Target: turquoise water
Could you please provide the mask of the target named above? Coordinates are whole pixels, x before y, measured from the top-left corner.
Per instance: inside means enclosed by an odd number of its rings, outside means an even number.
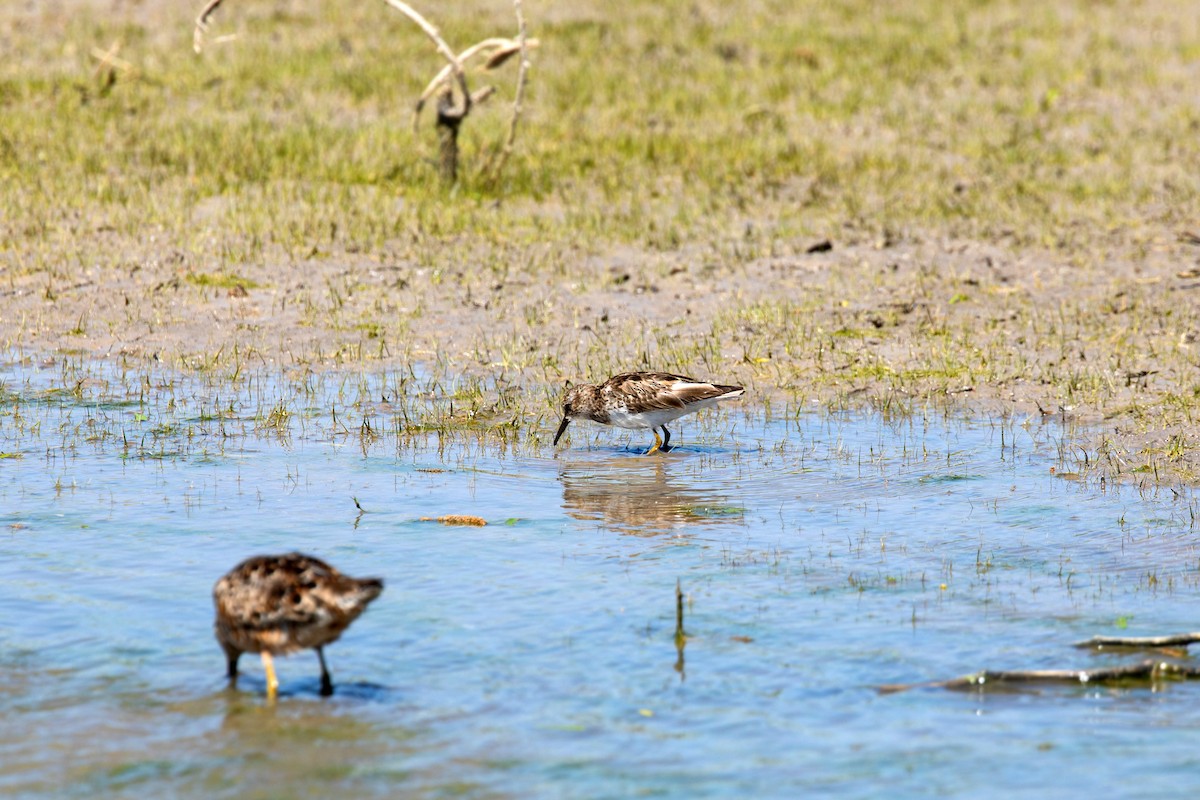
[[[0,367],[0,674],[0,792],[16,796],[347,797],[384,796],[561,797],[1028,796],[1184,796],[1200,787],[1200,686],[1184,682],[1144,687],[1046,686],[983,693],[927,688],[881,695],[879,685],[942,680],[981,669],[1093,668],[1141,658],[1074,650],[1069,644],[1097,633],[1143,635],[1197,630],[1200,564],[1191,491],[1080,480],[1068,432],[1052,423],[766,411],[752,402],[682,421],[673,453],[643,458],[647,437],[574,425],[565,447],[516,434],[511,441],[410,431],[398,417],[395,377],[244,379],[235,391],[176,376],[19,363]],[[308,551],[352,574],[385,577],[386,592],[326,654],[338,692],[321,699],[316,658],[308,652],[278,661],[282,697],[269,705],[258,660],[246,656],[237,690],[226,688],[223,657],[211,634],[213,581],[247,555]],[[680,654],[674,639],[676,580],[685,593],[687,644]],[[452,527],[419,520],[446,514],[481,515],[487,527]]]

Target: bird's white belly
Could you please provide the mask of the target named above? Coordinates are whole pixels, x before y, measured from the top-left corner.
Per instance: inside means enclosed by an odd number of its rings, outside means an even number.
[[[634,414],[624,407],[609,409],[609,424],[626,429],[651,429],[660,427],[696,409],[692,407],[685,408],[657,409]]]

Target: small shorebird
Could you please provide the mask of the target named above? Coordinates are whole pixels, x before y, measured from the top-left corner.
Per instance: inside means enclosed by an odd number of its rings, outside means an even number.
[[[656,443],[645,454],[669,450],[670,433],[665,424],[687,414],[716,405],[718,401],[742,396],[744,389],[740,386],[714,384],[668,373],[637,372],[618,375],[599,385],[581,385],[570,388],[564,397],[563,408],[564,416],[553,441],[556,446],[572,418],[583,419],[629,429],[651,429]],[[660,439],[658,429],[665,435]]]
[[[377,578],[356,579],[346,576],[319,559],[298,553],[253,557],[242,562],[215,584],[212,595],[216,609],[215,635],[227,655],[229,679],[236,682],[239,656],[244,652],[260,652],[266,676],[268,697],[274,699],[278,685],[271,656],[288,654],[304,648],[315,648],[321,665],[321,696],[332,695],[333,687],[323,654],[323,646],[337,640],[341,634],[383,590],[383,581]]]

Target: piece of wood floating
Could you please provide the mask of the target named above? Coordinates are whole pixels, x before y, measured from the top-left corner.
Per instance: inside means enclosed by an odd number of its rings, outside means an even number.
[[[1193,632],[1159,637],[1135,637],[1095,636],[1090,639],[1074,643],[1074,647],[1099,649],[1106,647],[1150,648],[1186,646],[1195,643],[1200,643],[1200,632]]]
[[[1076,670],[1025,670],[999,671],[987,670],[944,681],[910,684],[893,684],[876,687],[883,694],[905,691],[916,688],[976,689],[981,690],[992,686],[1001,687],[1006,685],[1055,684],[1107,685],[1164,680],[1183,680],[1200,678],[1200,667],[1186,666],[1175,663],[1149,660],[1140,663],[1104,668]]]

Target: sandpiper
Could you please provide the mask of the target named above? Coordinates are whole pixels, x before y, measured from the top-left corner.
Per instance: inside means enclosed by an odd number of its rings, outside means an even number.
[[[215,634],[228,659],[228,674],[231,681],[236,681],[239,657],[244,652],[260,652],[266,676],[268,697],[274,700],[278,687],[272,656],[289,654],[303,648],[315,648],[321,665],[321,694],[326,697],[334,692],[323,654],[323,646],[337,640],[341,634],[383,590],[383,581],[377,578],[356,579],[346,576],[320,559],[298,553],[274,556],[259,556],[244,560],[215,584],[213,594],[216,609]]]
[[[563,408],[564,416],[553,441],[556,446],[572,418],[589,420],[597,423],[631,429],[650,429],[654,436],[654,445],[646,452],[647,456],[659,450],[669,452],[670,433],[665,425],[684,415],[716,405],[718,401],[738,397],[744,393],[744,387],[715,384],[669,373],[637,372],[618,375],[599,385],[581,385],[570,388],[564,397]],[[658,429],[662,429],[663,437],[659,438]]]

